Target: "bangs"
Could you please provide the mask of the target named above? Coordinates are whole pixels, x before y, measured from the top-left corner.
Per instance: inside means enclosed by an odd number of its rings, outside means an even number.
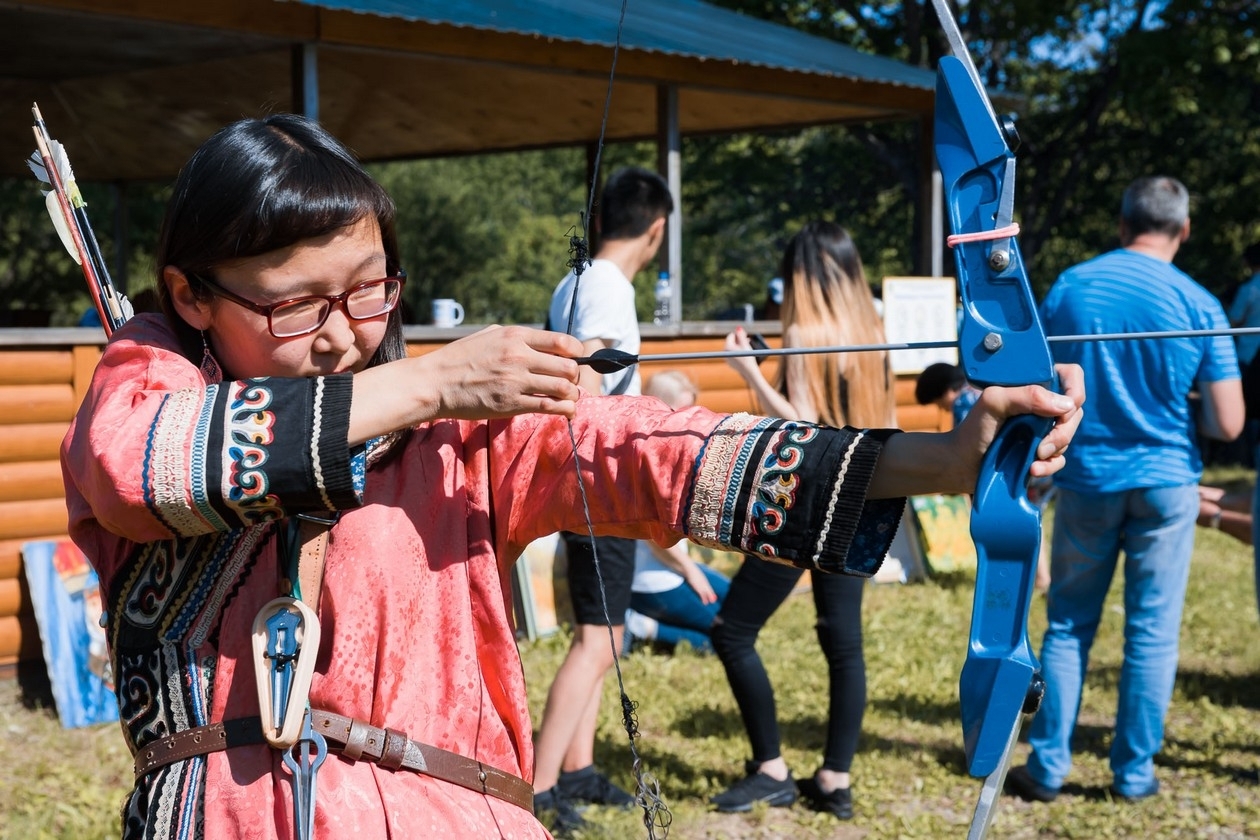
[[[350,169],[327,157],[299,153],[291,155],[283,166],[273,168],[256,193],[261,196],[256,205],[238,218],[239,229],[234,239],[238,244],[238,257],[254,256],[290,246],[303,240],[320,237],[352,225],[368,217],[375,217],[383,232],[392,227],[394,206],[384,190],[358,168]]]

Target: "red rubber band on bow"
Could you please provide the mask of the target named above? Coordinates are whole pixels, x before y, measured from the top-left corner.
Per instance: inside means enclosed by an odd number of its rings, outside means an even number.
[[[946,242],[947,246],[952,248],[959,244],[980,241],[995,240],[1016,236],[1021,232],[1018,223],[1013,223],[1008,226],[990,231],[984,231],[951,235],[947,237]]]

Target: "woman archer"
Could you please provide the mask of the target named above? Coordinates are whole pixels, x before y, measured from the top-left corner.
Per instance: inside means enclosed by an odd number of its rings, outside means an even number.
[[[1059,418],[1031,471],[1052,474],[1079,420],[1080,378],[1065,370],[1066,396],[1034,388],[990,389],[965,426],[940,436],[825,427],[693,409],[673,413],[654,400],[584,395],[576,386],[581,343],[565,335],[518,327],[490,327],[417,358],[406,355],[398,306],[403,283],[392,202],[342,145],[316,124],[288,114],[228,125],[197,150],[176,181],[156,252],[162,314],[140,314],[113,335],[62,449],[71,532],[100,575],[124,736],[136,757],[136,782],[123,811],[123,838],[415,837],[547,837],[531,809],[532,731],[510,614],[509,569],[526,543],[553,531],[586,529],[574,453],[587,487],[616,485],[618,493],[588,493],[594,531],[670,544],[684,538],[844,572],[869,575],[866,547],[890,542],[907,493],[970,490],[982,455],[1003,418],[1026,411]],[[800,486],[774,534],[743,504],[785,475]],[[302,604],[309,686],[297,692],[278,627]],[[295,712],[302,723],[297,746],[327,745],[328,754],[297,755],[268,727]],[[257,621],[269,646],[255,645]]]

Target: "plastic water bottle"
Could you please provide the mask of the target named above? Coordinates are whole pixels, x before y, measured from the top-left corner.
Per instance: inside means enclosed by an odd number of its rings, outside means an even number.
[[[655,304],[653,314],[653,323],[659,325],[670,323],[670,316],[672,293],[669,271],[661,271],[658,275],[654,290]]]

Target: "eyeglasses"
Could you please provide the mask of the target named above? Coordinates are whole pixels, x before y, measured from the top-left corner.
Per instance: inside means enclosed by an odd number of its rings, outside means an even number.
[[[400,270],[396,276],[362,282],[338,295],[311,295],[293,298],[267,305],[258,304],[232,292],[203,276],[190,275],[215,295],[267,317],[270,333],[277,338],[294,337],[311,333],[322,327],[335,304],[342,303],[348,317],[354,320],[368,320],[388,313],[397,307],[401,299],[401,290],[407,274]]]

